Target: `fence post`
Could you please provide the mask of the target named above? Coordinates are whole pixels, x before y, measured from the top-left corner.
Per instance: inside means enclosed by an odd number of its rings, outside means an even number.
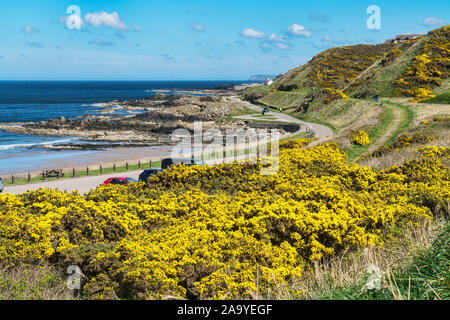
[[[28,174],[28,182],[31,182],[31,175],[29,171]]]
[[[127,161],[126,163],[126,171],[130,170],[129,169],[129,165]]]
[[[62,169],[58,169],[58,179],[61,179],[62,173]]]
[[[77,169],[73,168],[72,173],[73,173],[73,177],[77,176],[76,175],[76,170]]]
[[[13,174],[11,177],[11,181],[14,186],[15,180],[15,178]]]
[[[152,160],[149,161],[150,169],[152,169],[153,163],[152,165]]]
[[[114,162],[113,167],[113,171],[116,172],[116,165]]]
[[[139,160],[138,164],[138,168],[141,169],[141,161]]]
[[[87,176],[91,175],[90,174],[90,170],[88,166],[86,169]]]
[[[43,180],[46,181],[46,172],[47,171],[43,170]]]
[[[100,167],[100,174],[103,174],[103,168],[101,164],[100,165],[99,169]]]

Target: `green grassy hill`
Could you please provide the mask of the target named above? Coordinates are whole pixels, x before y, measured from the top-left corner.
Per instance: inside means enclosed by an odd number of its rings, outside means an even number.
[[[396,44],[360,45],[331,48],[317,55],[310,61],[304,65],[291,70],[277,79],[271,86],[255,87],[247,90],[244,94],[244,98],[251,101],[273,106],[293,109],[294,113],[305,113],[316,104],[327,105],[336,100],[351,98],[369,98],[376,93],[383,97],[410,97],[416,101],[433,98],[434,94],[442,94],[442,87],[448,88],[448,80],[450,73],[450,25],[429,32],[426,36],[413,40]]]

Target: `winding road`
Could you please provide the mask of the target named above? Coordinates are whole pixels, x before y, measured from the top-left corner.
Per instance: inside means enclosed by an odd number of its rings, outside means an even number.
[[[239,119],[248,120],[261,120],[270,121],[285,122],[299,124],[305,126],[309,129],[308,131],[315,133],[315,138],[322,139],[330,137],[334,135],[333,131],[328,127],[324,125],[313,123],[306,122],[293,117],[287,114],[275,112],[271,111],[268,115],[272,116],[271,119],[264,119],[253,116],[255,115],[250,115],[236,116],[235,118]],[[239,104],[248,108],[254,111],[261,112],[263,111],[263,108],[242,100],[236,97],[233,97],[229,99],[235,103]]]

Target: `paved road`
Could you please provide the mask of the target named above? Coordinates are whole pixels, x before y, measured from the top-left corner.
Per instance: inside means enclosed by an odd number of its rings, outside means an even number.
[[[14,186],[9,186],[5,187],[3,193],[18,194],[24,193],[29,190],[37,190],[41,188],[46,189],[58,189],[61,191],[68,191],[66,192],[78,191],[82,194],[89,192],[92,189],[94,189],[105,181],[109,178],[114,177],[129,177],[137,179],[142,171],[136,171],[125,173],[121,173],[114,175],[109,175],[97,176],[74,178],[65,179],[57,180],[46,182],[22,185]]]
[[[70,192],[77,191],[81,194],[87,193],[91,190],[96,188],[109,178],[116,177],[130,177],[137,180],[140,174],[143,170],[138,171],[133,171],[129,172],[97,176],[84,177],[63,179],[37,183],[5,187],[3,193],[14,194],[21,194],[27,192],[28,190],[49,189],[57,189],[64,192],[65,191]],[[235,161],[235,160],[240,161],[248,160],[249,155],[241,155],[231,158],[227,158],[226,161],[231,163]],[[213,159],[205,161],[208,165],[213,165],[223,163],[224,159]]]
[[[334,135],[333,131],[328,127],[324,125],[313,123],[306,122],[293,117],[287,114],[275,112],[271,111],[268,115],[269,115],[275,118],[271,119],[267,119],[267,121],[276,121],[293,123],[300,124],[306,126],[309,130],[314,132],[316,138],[321,139],[330,137]],[[263,108],[260,107],[245,101],[243,101],[236,97],[231,97],[231,102],[238,103],[250,109],[255,111],[262,112]],[[251,115],[247,115],[243,116],[239,116],[235,118],[249,120],[263,120],[260,118],[258,118]]]

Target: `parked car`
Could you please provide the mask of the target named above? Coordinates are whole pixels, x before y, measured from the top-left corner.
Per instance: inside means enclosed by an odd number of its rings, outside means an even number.
[[[140,182],[147,182],[150,176],[152,176],[158,174],[158,173],[163,171],[163,169],[149,169],[145,170],[140,174],[139,179]]]
[[[206,164],[203,160],[199,159],[181,158],[167,158],[162,161],[162,169],[164,170],[168,168],[173,165],[184,165],[190,167],[188,166],[199,165],[206,165]]]
[[[140,182],[135,179],[127,177],[113,177],[115,178],[110,178],[105,181],[104,184],[105,185],[128,185],[131,183],[136,183]]]
[[[264,113],[269,113],[270,111],[269,107],[265,107],[264,109]]]
[[[2,179],[0,176],[0,193],[2,193],[4,188],[2,181]]]

